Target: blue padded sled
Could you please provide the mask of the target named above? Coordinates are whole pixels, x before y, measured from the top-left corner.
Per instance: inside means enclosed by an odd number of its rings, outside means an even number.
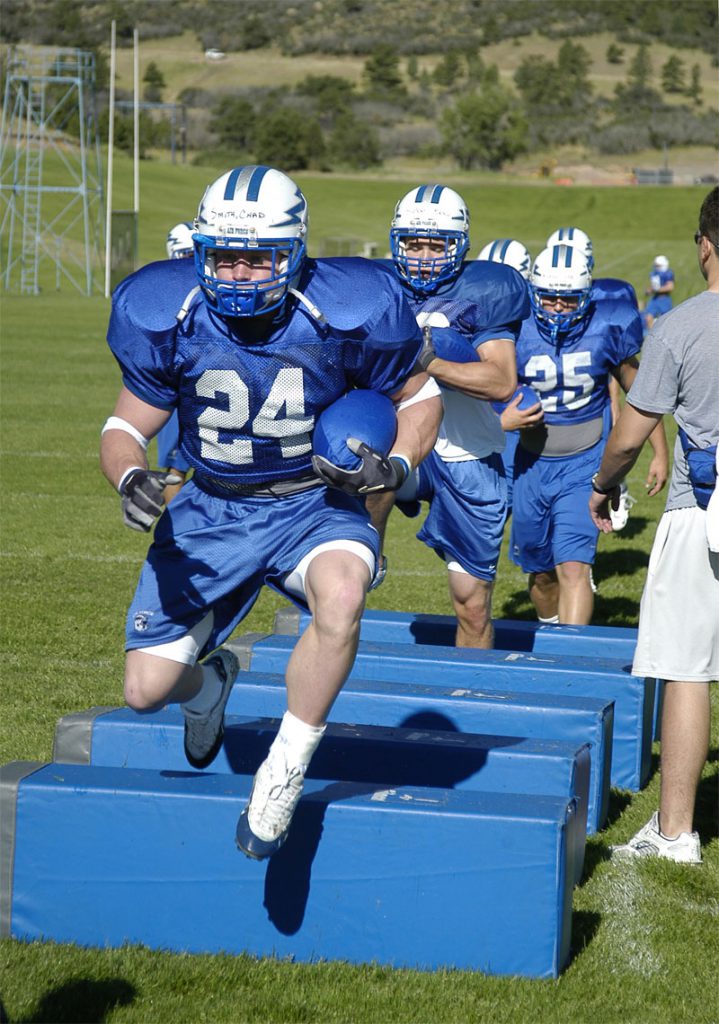
[[[592,834],[603,827],[608,812],[610,755],[612,741],[614,708],[612,703],[588,698],[491,691],[464,687],[441,687],[355,679],[346,683],[335,702],[330,715],[332,721],[398,727],[425,728],[561,741],[578,745],[590,743],[590,773],[586,831]],[[281,717],[286,708],[286,691],[283,677],[273,674],[241,672],[228,702],[227,715],[250,715],[265,718]]]
[[[361,641],[350,677],[426,683],[430,685],[484,686],[499,691],[506,687],[519,691],[587,696],[615,701],[614,730],[610,777],[612,785],[636,791],[646,783],[650,774],[655,681],[633,677],[622,670],[620,663],[608,659],[568,657],[548,653],[541,655],[493,650],[464,649],[403,644],[376,643]],[[297,639],[287,636],[248,634],[227,644],[238,656],[243,668],[261,672],[283,672]]]
[[[619,659],[630,671],[637,640],[637,629],[628,627],[553,625],[532,621],[497,619],[494,623],[495,636],[494,649],[538,653],[551,653],[561,655]],[[454,647],[457,621],[455,616],[410,613],[388,610],[366,609],[361,620],[360,640],[371,642],[407,643],[436,646]],[[311,619],[310,614],[293,605],[277,610],[274,620],[274,634],[296,636],[304,632]],[[653,738],[658,741],[660,733],[662,682],[656,681]]]
[[[480,791],[517,793],[576,798],[577,811],[572,823],[573,860],[581,874],[583,864],[587,821],[590,762],[589,745],[447,731],[446,719],[429,717],[412,728],[396,728],[331,722],[309,766],[307,778],[374,783],[385,786],[407,785]],[[173,705],[149,715],[137,713],[128,708],[91,710],[61,718],[56,727],[52,760],[67,763],[90,763],[96,766],[147,768],[181,771],[190,769],[183,750],[184,719],[179,706]],[[226,714],[224,743],[208,771],[252,775],[265,757],[280,724],[280,718],[247,718]]]
[[[8,764],[1,769],[2,847],[13,863],[2,877],[0,912],[4,935],[27,941],[42,939],[104,948],[140,943],[157,950],[290,957],[298,961],[337,960],[424,969],[460,968],[500,975],[555,978],[567,962],[570,946],[573,866],[566,837],[575,802],[552,797],[402,787],[380,789],[371,783],[308,781],[285,846],[268,862],[256,863],[235,848],[235,825],[252,787],[250,776],[53,764],[35,766]]]

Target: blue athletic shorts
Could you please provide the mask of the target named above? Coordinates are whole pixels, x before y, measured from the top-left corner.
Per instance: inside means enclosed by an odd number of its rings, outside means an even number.
[[[429,512],[417,537],[447,561],[455,561],[474,577],[490,581],[495,579],[506,514],[506,484],[501,456],[497,453],[478,460],[444,462],[433,452],[420,464],[417,499],[430,501]]]
[[[510,558],[526,573],[550,572],[556,565],[569,561],[593,564],[596,554],[598,531],[589,514],[588,503],[592,491],[591,478],[598,469],[603,449],[602,441],[586,451],[568,457],[540,458],[528,452],[520,445],[516,455],[512,522],[510,540]]]
[[[335,540],[352,540],[365,544],[379,561],[379,538],[361,501],[332,488],[318,487],[283,498],[261,497],[220,498],[206,493],[191,479],[179,492],[157,522],[154,535],[126,621],[126,649],[153,646],[180,639],[212,609],[214,613],[214,627],[203,653],[215,649],[228,637],[253,606],[264,583],[302,605],[300,600],[283,590],[283,580],[314,547]]]
[[[505,431],[505,448],[501,455],[504,466],[505,472],[507,491],[507,516],[511,514],[513,502],[514,468],[514,461],[519,441],[519,431]]]

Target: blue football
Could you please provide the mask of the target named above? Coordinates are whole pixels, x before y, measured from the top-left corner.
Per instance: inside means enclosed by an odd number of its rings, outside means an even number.
[[[397,424],[394,403],[386,396],[373,390],[355,389],[344,395],[322,411],[316,421],[313,438],[313,453],[322,456],[332,463],[345,469],[354,470],[359,466],[360,460],[347,446],[347,438],[354,437],[385,455],[390,451],[396,436]]]
[[[540,398],[536,391],[529,385],[522,384],[518,387],[510,400],[506,402],[491,402],[492,408],[500,415],[516,398],[518,394],[522,396],[521,400],[518,406],[519,410],[525,410],[537,405],[540,401]]]

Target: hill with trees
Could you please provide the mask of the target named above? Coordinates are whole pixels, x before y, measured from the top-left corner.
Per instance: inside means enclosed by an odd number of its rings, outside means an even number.
[[[279,164],[288,170],[374,167],[391,157],[449,155],[460,169],[498,169],[522,155],[574,144],[600,154],[630,154],[642,150],[691,145],[716,146],[719,135],[718,103],[706,100],[707,73],[716,66],[717,10],[714,0],[655,0],[651,4],[614,0],[450,0],[442,4],[420,0],[228,0],[220,5],[203,0],[132,0],[121,4],[115,0],[3,0],[0,40],[8,44],[53,45],[95,49],[100,82],[107,83],[106,51],[110,20],[116,19],[119,46],[131,45],[134,27],[143,41],[182,39],[194,48],[195,58],[211,49],[227,56],[263,54],[270,69],[314,53],[318,72],[298,75],[293,81],[214,85],[203,72],[175,91],[172,70],[157,57],[144,66],[143,95],[147,104],[171,100],[183,108],[188,144],[196,159],[250,160]],[[142,152],[168,144],[169,119],[147,109],[142,116]],[[355,75],[324,73],[322,61],[333,55],[354,63]],[[598,34],[607,41],[600,62],[614,71],[610,90],[596,73]],[[511,66],[490,58],[508,40],[523,56]],[[116,116],[117,145],[131,145],[129,115]],[[522,49],[530,38],[540,45]]]

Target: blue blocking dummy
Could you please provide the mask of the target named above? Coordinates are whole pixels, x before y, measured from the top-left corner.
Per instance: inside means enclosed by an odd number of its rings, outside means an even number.
[[[511,692],[467,687],[444,687],[350,678],[337,697],[332,710],[332,721],[406,728],[427,728],[455,732],[555,741],[576,745],[589,744],[590,770],[586,831],[591,834],[602,828],[607,816],[610,784],[609,776],[614,710],[613,703],[589,698]],[[286,689],[283,675],[249,672],[240,672],[227,706],[227,714],[268,718],[281,717],[286,707]]]
[[[580,871],[583,864],[587,819],[590,761],[588,745],[449,731],[449,722],[440,715],[414,715],[414,723],[402,729],[331,722],[310,765],[307,778],[374,783],[385,786],[407,785],[495,792],[505,792],[576,798],[577,807],[570,838],[574,848],[571,857]],[[151,714],[138,714],[127,708],[90,710],[62,718],[56,726],[53,761],[111,767],[149,768],[172,771],[188,771],[183,745],[184,720],[179,706],[172,706]],[[226,715],[224,743],[210,771],[252,775],[267,754],[281,719],[255,719]]]
[[[537,978],[555,978],[568,961],[571,936],[572,883],[576,872],[567,835],[575,809],[574,799],[403,786],[386,788],[367,782],[308,780],[285,846],[268,862],[259,864],[239,854],[234,843],[236,820],[250,793],[252,776],[16,762],[0,769],[3,865],[0,907],[0,934],[26,941],[47,940],[108,948],[140,943],[152,949],[292,958],[298,961],[337,960],[430,970],[454,968]]]
[[[495,637],[495,649],[539,653],[549,653],[571,656],[610,658],[618,660],[622,671],[631,670],[638,632],[635,628],[601,626],[553,625],[530,621],[499,619],[494,621]],[[433,615],[369,609],[362,615],[360,639],[372,642],[406,643],[436,646],[454,646],[456,630],[456,618],[448,615]],[[311,620],[310,614],[291,605],[276,611],[273,632],[284,635],[300,635]],[[663,685],[657,679],[655,689],[653,740],[659,739]]]
[[[540,655],[494,650],[463,649],[361,641],[350,677],[420,682],[430,685],[485,686],[494,690],[509,689],[547,694],[569,694],[614,701],[615,710],[610,779],[613,786],[637,791],[647,782],[650,773],[655,681],[630,676],[617,662],[608,659],[559,656],[548,653]],[[283,672],[297,638],[274,635],[257,639],[251,634],[228,644],[239,657],[242,667],[259,672]]]

